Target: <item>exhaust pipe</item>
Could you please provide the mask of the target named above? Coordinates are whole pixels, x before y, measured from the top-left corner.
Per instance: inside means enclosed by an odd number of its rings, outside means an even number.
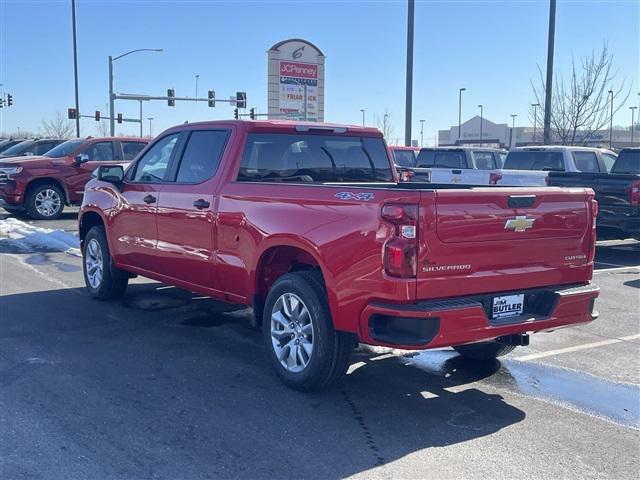
[[[530,336],[527,334],[517,334],[513,335],[504,336],[496,338],[496,341],[503,344],[515,346],[528,346],[530,342]]]

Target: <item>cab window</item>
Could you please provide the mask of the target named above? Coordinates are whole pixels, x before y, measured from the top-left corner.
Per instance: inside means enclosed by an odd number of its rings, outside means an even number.
[[[114,155],[113,144],[112,142],[98,142],[91,145],[82,153],[87,155],[89,161],[113,161],[116,159]]]
[[[496,164],[493,153],[485,151],[473,151],[472,154],[475,165],[477,169],[484,170],[489,170],[499,168]]]
[[[174,133],[166,136],[160,139],[139,159],[129,179],[134,182],[145,183],[164,182],[170,160],[178,142],[179,133]]]
[[[612,167],[615,162],[617,157],[615,155],[606,153],[601,153],[601,157],[604,164],[607,172],[611,172]]]
[[[216,170],[220,161],[228,136],[228,131],[212,131],[195,131],[191,133],[188,140],[181,159],[177,174],[176,181],[183,183],[200,183],[212,177]]]
[[[595,173],[599,172],[599,168],[595,152],[581,151],[574,151],[573,154],[575,165],[577,170],[581,172]]]
[[[141,142],[121,142],[123,152],[123,156],[124,160],[133,160],[136,156],[146,145],[145,143]]]

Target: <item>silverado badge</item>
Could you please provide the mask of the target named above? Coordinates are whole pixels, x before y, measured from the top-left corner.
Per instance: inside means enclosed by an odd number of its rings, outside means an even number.
[[[523,232],[529,228],[532,228],[535,219],[531,218],[527,218],[526,216],[516,216],[514,219],[510,219],[506,221],[504,228],[507,229],[514,229],[515,232]]]

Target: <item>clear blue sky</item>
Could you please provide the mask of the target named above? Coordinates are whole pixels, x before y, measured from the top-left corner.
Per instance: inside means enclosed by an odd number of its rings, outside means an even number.
[[[391,111],[396,137],[403,138],[406,28],[406,1],[286,1],[219,2],[213,1],[77,1],[77,16],[81,111],[88,114],[97,109],[107,113],[108,81],[107,57],[138,48],[164,48],[164,53],[139,53],[115,62],[116,92],[164,95],[168,87],[175,88],[177,95],[195,95],[195,75],[200,74],[199,91],[214,88],[220,98],[241,90],[248,92],[248,104],[266,112],[266,51],[274,42],[293,37],[306,38],[320,47],[326,55],[326,121],[361,123],[360,109],[365,107],[368,125],[387,108]],[[483,103],[486,118],[499,123],[508,123],[510,113],[518,114],[517,124],[528,124],[528,106],[532,100],[530,79],[537,76],[537,64],[545,65],[548,12],[548,1],[416,1],[414,97],[414,138],[419,138],[419,119],[425,119],[425,142],[433,143],[437,130],[456,124],[458,87],[468,88],[463,98],[463,119],[477,114],[477,104]],[[0,82],[4,91],[14,95],[14,107],[0,110],[0,131],[37,130],[42,120],[74,105],[70,0],[50,1],[0,0]],[[558,1],[555,69],[566,71],[572,53],[580,57],[608,42],[620,77],[633,84],[629,105],[639,103],[640,1]],[[144,117],[154,117],[154,133],[184,120],[231,118],[233,108],[222,104],[212,109],[203,104],[180,103],[172,109],[161,101],[145,105]],[[120,101],[115,108],[127,116],[138,117],[138,103]],[[82,134],[97,134],[94,120],[82,119]],[[630,125],[629,111],[625,105],[613,123]],[[139,126],[132,124],[117,127],[123,133],[136,134]]]

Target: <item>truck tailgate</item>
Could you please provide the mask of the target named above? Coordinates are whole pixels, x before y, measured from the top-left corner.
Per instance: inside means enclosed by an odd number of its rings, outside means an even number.
[[[420,246],[417,273],[417,299],[442,298],[460,295],[509,291],[555,285],[585,283],[591,276],[593,247],[592,214],[593,191],[584,189],[533,188],[476,188],[465,190],[437,190],[433,192],[422,192],[419,242]]]

